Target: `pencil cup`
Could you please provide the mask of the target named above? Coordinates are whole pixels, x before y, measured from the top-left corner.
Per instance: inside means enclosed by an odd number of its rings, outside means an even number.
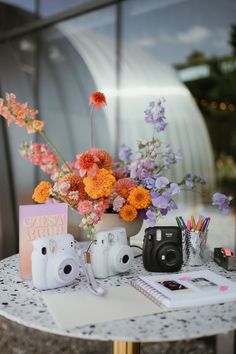
[[[207,232],[203,232],[191,231],[184,230],[182,234],[182,239],[183,261],[184,265],[188,265],[195,266],[203,265],[207,260],[207,251],[206,247],[207,239]]]

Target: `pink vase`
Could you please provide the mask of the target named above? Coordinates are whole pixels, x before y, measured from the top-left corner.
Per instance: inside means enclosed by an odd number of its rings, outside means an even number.
[[[130,222],[125,221],[119,217],[119,214],[109,213],[104,213],[101,220],[99,222],[96,226],[96,231],[99,231],[112,228],[115,227],[124,227],[126,230],[127,236],[130,237],[135,236],[141,229],[143,223],[143,219],[140,217],[138,217],[134,220]]]

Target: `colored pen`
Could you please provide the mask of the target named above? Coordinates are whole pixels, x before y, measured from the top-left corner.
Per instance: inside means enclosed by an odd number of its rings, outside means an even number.
[[[194,217],[192,214],[191,219],[191,230],[193,230],[194,231],[196,226]]]
[[[208,218],[205,229],[203,230],[206,231],[208,230],[208,228],[210,221],[210,217],[208,217]]]
[[[187,227],[185,223],[183,218],[182,217],[181,215],[179,218],[180,220],[184,230],[186,230]]]
[[[199,219],[196,227],[196,231],[201,231],[202,227],[204,223],[205,219],[204,217],[199,217]]]
[[[191,222],[189,219],[187,222],[187,230],[190,231],[191,231]]]
[[[178,226],[181,230],[183,229],[180,221],[178,217],[176,217],[176,221]]]

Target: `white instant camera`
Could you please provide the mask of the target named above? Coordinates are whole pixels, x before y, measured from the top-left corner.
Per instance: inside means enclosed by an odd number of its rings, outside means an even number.
[[[134,256],[133,251],[129,245],[128,247],[127,237],[125,228],[121,227],[116,227],[108,230],[99,231],[96,235],[96,242],[92,244],[91,249],[91,262],[93,271],[95,278],[105,278],[116,274],[125,272],[129,270],[133,262]]]
[[[57,236],[49,236],[37,239],[33,241],[32,262],[32,278],[34,286],[40,290],[52,289],[68,285],[73,283],[79,274],[79,259],[75,247],[74,237],[68,233],[64,235]]]

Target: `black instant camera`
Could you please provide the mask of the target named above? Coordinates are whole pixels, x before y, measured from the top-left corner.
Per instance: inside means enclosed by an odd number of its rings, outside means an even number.
[[[170,226],[156,226],[154,227],[150,227],[145,230],[144,242],[143,247],[143,263],[146,270],[153,272],[175,272],[180,270],[183,262],[182,251],[182,235],[180,227]]]

